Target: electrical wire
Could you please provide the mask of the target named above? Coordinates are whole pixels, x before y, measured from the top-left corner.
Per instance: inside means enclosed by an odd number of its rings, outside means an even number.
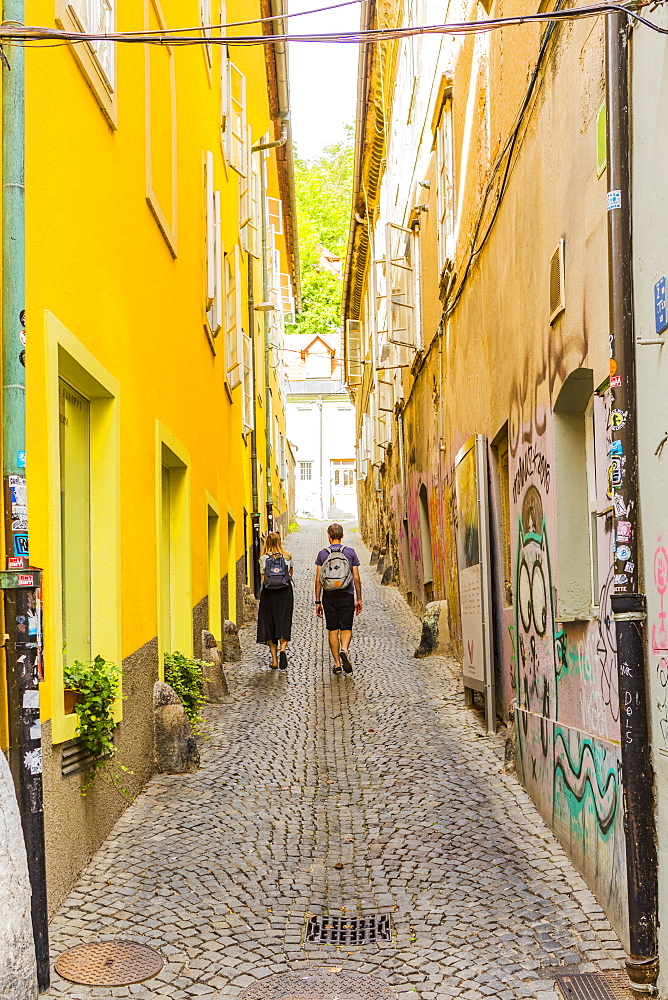
[[[397,39],[421,35],[449,35],[453,36],[490,31],[514,25],[572,20],[622,11],[638,22],[661,34],[668,34],[668,29],[660,27],[638,13],[636,0],[629,2],[606,2],[565,9],[477,21],[457,22],[399,28],[373,29],[347,32],[313,33],[305,34],[214,36],[208,33],[226,26],[211,25],[198,29],[198,34],[186,35],[179,33],[194,30],[189,28],[162,30],[158,32],[117,32],[105,34],[77,32],[42,27],[0,24],[0,41],[38,44],[44,41],[61,41],[73,44],[106,41],[124,43],[183,45],[267,45],[293,42],[337,44],[356,44]]]

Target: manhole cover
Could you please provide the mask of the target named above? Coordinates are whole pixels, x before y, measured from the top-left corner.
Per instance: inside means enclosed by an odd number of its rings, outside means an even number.
[[[305,942],[310,943],[361,945],[378,941],[391,941],[392,937],[390,918],[388,914],[376,915],[361,917],[341,917],[321,915],[311,916],[308,920],[306,929]]]
[[[324,969],[314,969],[268,977],[240,994],[239,1000],[391,1000],[396,994],[378,978],[351,972],[334,972]]]
[[[111,941],[80,945],[62,954],[56,962],[55,969],[61,977],[75,984],[98,986],[123,986],[142,982],[157,975],[163,965],[162,956],[152,948],[135,942],[124,940]]]
[[[562,994],[568,1000],[616,1000],[631,996],[631,992],[621,976],[610,977],[589,973],[580,974],[558,974],[554,976]]]

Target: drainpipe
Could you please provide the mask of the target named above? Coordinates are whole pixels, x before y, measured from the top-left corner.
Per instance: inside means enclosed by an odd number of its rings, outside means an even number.
[[[282,121],[282,130],[281,137],[277,140],[273,141],[263,142],[252,147],[251,150],[253,153],[281,147],[286,144],[288,136],[288,120],[287,118]]]
[[[4,644],[8,691],[10,738],[10,762],[21,816],[31,887],[31,911],[39,991],[46,991],[50,984],[42,774],[42,758],[39,693],[38,637],[32,623],[36,622],[36,589],[39,585],[39,571],[29,571],[25,454],[26,448],[25,290],[25,67],[23,47],[8,43],[8,61],[3,60],[2,85],[2,260],[3,468],[6,571],[1,574],[6,634]],[[24,24],[24,0],[3,0],[2,13],[4,23]]]
[[[323,399],[319,396],[317,403],[319,414],[319,469],[321,518],[324,520],[326,518],[325,509],[324,478],[323,445]]]
[[[629,954],[625,966],[634,991],[653,993],[658,974],[657,924],[658,912],[657,857],[655,839],[655,808],[648,724],[645,652],[646,595],[640,592],[638,566],[640,553],[638,544],[639,504],[637,443],[637,397],[632,282],[632,242],[629,130],[629,36],[627,15],[620,11],[607,14],[605,32],[608,200],[608,261],[612,407],[626,416],[612,432],[611,463],[614,492],[613,498],[615,540],[628,546],[632,553],[622,562],[616,563],[626,582],[617,584],[611,602],[616,631],[619,690],[629,921]]]
[[[249,255],[248,278],[248,320],[251,339],[251,372],[253,396],[252,400],[253,412],[253,425],[250,438],[251,452],[252,510],[251,516],[252,532],[252,558],[253,572],[252,576],[254,597],[259,598],[261,586],[259,563],[261,543],[260,533],[257,442],[256,421],[257,423],[255,381],[256,373],[255,326],[253,262]]]

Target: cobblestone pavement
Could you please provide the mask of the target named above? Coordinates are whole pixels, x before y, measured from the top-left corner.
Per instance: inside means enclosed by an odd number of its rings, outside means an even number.
[[[396,589],[380,587],[356,532],[347,536],[362,555],[365,608],[354,629],[354,676],[331,675],[324,629],[313,613],[313,564],[324,533],[321,523],[305,522],[289,541],[296,558],[296,615],[287,676],[268,669],[268,652],[254,643],[254,625],[243,629],[244,660],[226,667],[233,698],[228,705],[209,707],[210,734],[197,775],[155,776],[115,828],[52,923],[53,957],[77,943],[122,936],[159,948],[167,961],[159,977],[137,986],[111,989],[76,987],[55,976],[48,997],[236,997],[246,987],[271,974],[315,966],[371,973],[395,988],[398,997],[425,1000],[447,997],[558,1000],[549,970],[598,971],[619,969],[622,951],[609,923],[514,776],[503,773],[503,739],[485,737],[476,713],[465,708],[457,664],[443,658],[413,659],[421,626]],[[302,943],[307,914],[365,914],[389,911],[394,927],[393,942],[346,948]]]

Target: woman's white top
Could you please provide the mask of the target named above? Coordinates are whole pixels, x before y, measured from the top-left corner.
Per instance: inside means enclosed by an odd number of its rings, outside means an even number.
[[[269,556],[265,554],[260,556],[259,560],[260,572],[264,575],[265,570],[266,562]],[[293,569],[293,562],[292,558],[286,558],[286,563],[289,570]]]

